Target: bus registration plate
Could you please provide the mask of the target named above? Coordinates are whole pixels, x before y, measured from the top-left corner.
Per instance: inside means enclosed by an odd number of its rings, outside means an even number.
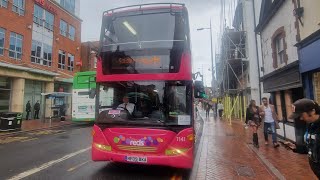
[[[143,157],[131,156],[126,156],[125,159],[126,161],[131,162],[148,163],[147,162],[147,157]]]

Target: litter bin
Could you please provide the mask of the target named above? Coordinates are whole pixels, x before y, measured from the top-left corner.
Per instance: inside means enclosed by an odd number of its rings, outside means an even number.
[[[22,119],[22,115],[21,113],[9,112],[3,112],[5,113],[0,113],[0,130],[13,130],[20,129],[21,127]]]
[[[17,130],[21,130],[22,120],[22,113],[15,113],[17,114],[16,117],[16,121],[14,121],[15,123],[15,129]]]

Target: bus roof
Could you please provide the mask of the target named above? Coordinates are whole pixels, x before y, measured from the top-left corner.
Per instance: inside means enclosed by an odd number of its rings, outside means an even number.
[[[73,80],[73,89],[86,89],[95,88],[96,86],[95,78],[94,78],[96,75],[96,71],[87,71],[83,72],[77,72],[74,77]]]
[[[164,9],[183,9],[185,6],[185,4],[181,3],[151,3],[147,4],[143,4],[135,5],[120,7],[108,10],[103,13],[105,16],[109,16],[113,14],[114,13],[119,13],[137,11],[147,10]]]
[[[95,75],[96,73],[96,71],[85,71],[83,72],[79,72],[75,73],[75,76],[80,76],[91,75]]]

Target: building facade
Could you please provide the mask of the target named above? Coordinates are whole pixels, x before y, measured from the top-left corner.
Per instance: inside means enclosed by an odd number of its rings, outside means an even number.
[[[289,119],[289,117],[292,112],[292,103],[297,100],[304,97],[304,94],[302,86],[302,82],[299,69],[299,64],[298,51],[294,44],[300,41],[299,20],[292,14],[297,4],[296,0],[289,1],[281,0],[263,0],[261,4],[261,10],[259,22],[256,28],[256,32],[260,34],[261,39],[262,59],[261,69],[263,70],[263,76],[261,77],[264,87],[264,92],[270,93],[280,119],[285,123],[281,124],[281,128],[278,132],[278,134],[291,140],[296,141],[296,138],[293,119]]]
[[[42,116],[48,117],[52,115],[51,107],[59,106],[65,102],[68,106],[69,115],[71,108],[71,98],[67,99],[64,98],[52,100],[45,100],[41,97],[41,93],[48,93],[57,91],[72,92],[72,80],[73,74],[79,70],[76,62],[80,60],[81,44],[81,19],[79,18],[80,0],[2,0],[0,3],[0,112],[8,111],[17,112],[25,112],[25,104],[30,100],[32,107],[38,100],[41,104],[42,109],[40,112]]]
[[[98,51],[99,53],[99,41],[90,41],[86,42],[83,42],[81,45],[81,66],[80,71],[94,71],[96,70]]]
[[[320,1],[314,1],[300,0],[300,7],[298,3],[295,12],[296,16],[299,21],[300,25],[300,33],[301,41],[296,45],[299,49],[300,66],[300,70],[302,74],[304,88],[306,97],[314,100],[320,102],[320,51],[319,52],[320,46],[320,13],[318,10],[320,6]]]

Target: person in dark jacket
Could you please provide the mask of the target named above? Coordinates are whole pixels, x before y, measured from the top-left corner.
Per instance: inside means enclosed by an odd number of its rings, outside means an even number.
[[[212,105],[208,102],[207,101],[206,110],[206,118],[209,118],[210,114],[210,109],[211,111]]]
[[[293,104],[292,107],[293,114],[290,115],[290,119],[299,119],[305,121],[308,125],[307,130],[305,134],[305,138],[306,146],[301,147],[297,147],[293,144],[292,143],[291,148],[294,152],[302,154],[308,154],[309,162],[311,168],[317,177],[320,179],[320,108],[318,104],[312,100],[308,99],[300,99]]]
[[[26,120],[29,120],[29,116],[31,111],[31,107],[30,100],[29,100],[26,105],[26,112],[27,112],[26,116]]]
[[[39,119],[39,118],[40,104],[38,100],[34,106],[35,115],[34,113],[34,119]]]
[[[257,148],[259,148],[259,144],[257,131],[261,123],[260,110],[258,106],[256,104],[255,100],[251,100],[249,105],[246,111],[246,122],[244,123],[248,124],[251,128],[253,132],[253,145]]]

